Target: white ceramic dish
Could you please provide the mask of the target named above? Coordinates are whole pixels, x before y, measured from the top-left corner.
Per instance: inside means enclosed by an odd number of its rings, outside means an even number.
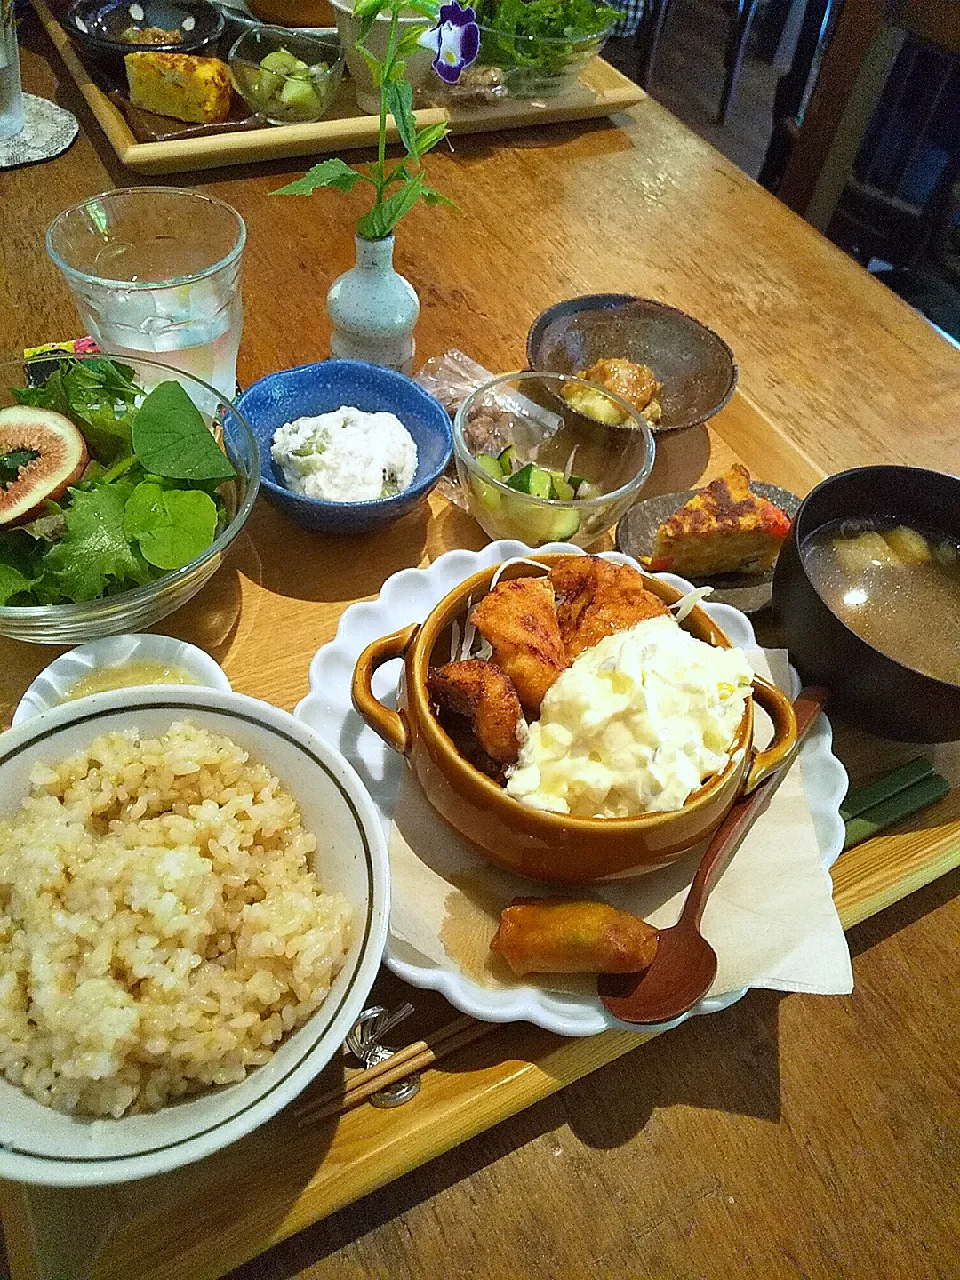
[[[386,581],[377,600],[353,604],[342,615],[335,640],[319,650],[310,664],[310,692],[294,713],[350,758],[371,794],[387,836],[405,764],[360,718],[351,705],[350,684],[356,660],[369,642],[411,623],[422,620],[449,591],[471,574],[515,556],[552,552],[585,554],[573,544],[550,543],[534,551],[517,542],[500,540],[477,552],[457,550],[444,554],[425,569],[405,569]],[[483,987],[452,966],[442,967],[389,938],[385,960],[392,971],[410,984],[440,991],[456,1007],[476,1018],[499,1022],[527,1020],[561,1035],[591,1035],[613,1027],[636,1030],[613,1018],[594,996],[555,993],[530,984],[505,991]],[[804,782],[816,829],[823,865],[829,867],[842,849],[843,825],[837,810],[848,787],[845,770],[830,750],[832,735],[828,720],[822,716],[803,745]],[[757,643],[748,619],[734,607],[702,604],[735,645],[750,649]],[[402,665],[399,661],[381,666],[374,679],[374,694],[393,706]],[[746,994],[744,990],[703,1000],[685,1017],[724,1009]],[[691,584],[671,574],[656,575],[687,592]],[[608,553],[608,559],[637,565],[635,561],[618,553]]]
[[[287,713],[240,694],[185,686],[152,686],[98,694],[66,704],[0,736],[0,809],[6,813],[27,790],[29,770],[37,762],[64,758],[108,729],[134,728],[146,733],[161,732],[180,717],[230,737],[284,781],[301,806],[305,826],[319,835],[317,867],[324,882],[346,894],[356,909],[356,926],[347,959],[322,1005],[301,1028],[280,1044],[270,1061],[240,1083],[206,1092],[153,1113],[106,1120],[71,1117],[43,1106],[0,1076],[0,1178],[62,1186],[118,1182],[170,1170],[216,1151],[257,1127],[297,1096],[331,1058],[359,1014],[378,971],[386,935],[390,874],[380,817],[353,768],[332,747]]]
[[[231,687],[228,678],[217,662],[202,649],[171,636],[156,634],[130,634],[105,637],[79,646],[60,656],[41,672],[29,687],[14,712],[11,725],[18,727],[33,717],[61,705],[78,682],[90,676],[94,671],[135,663],[147,663],[182,669],[190,678],[193,686],[209,687],[230,693]]]

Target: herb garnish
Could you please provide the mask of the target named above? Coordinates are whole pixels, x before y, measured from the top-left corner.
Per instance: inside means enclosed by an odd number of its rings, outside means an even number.
[[[191,562],[211,544],[224,517],[224,505],[215,488],[237,474],[197,408],[178,381],[162,382],[145,396],[129,367],[106,359],[75,361],[66,358],[41,386],[12,392],[18,401],[64,413],[81,430],[94,457],[78,484],[27,526],[0,531],[0,604],[31,605],[90,600],[140,585]],[[10,453],[0,460],[0,485],[4,460],[16,461]]]

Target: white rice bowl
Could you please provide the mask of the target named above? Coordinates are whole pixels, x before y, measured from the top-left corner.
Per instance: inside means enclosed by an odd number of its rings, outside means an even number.
[[[293,1099],[328,1062],[360,1012],[377,973],[386,935],[389,893],[386,846],[378,818],[359,779],[340,754],[290,715],[242,695],[200,688],[159,686],[94,695],[46,713],[0,737],[0,820],[17,820],[31,777],[83,751],[104,734],[132,730],[144,738],[160,737],[178,720],[230,740],[277,777],[299,807],[305,832],[316,834],[315,869],[323,891],[344,894],[354,915],[344,962],[318,1008],[280,1042],[264,1064],[250,1066],[244,1079],[171,1101],[155,1110],[108,1119],[64,1113],[42,1104],[25,1091],[0,1076],[0,1177],[52,1185],[91,1185],[147,1176],[199,1159],[248,1133]],[[323,964],[307,971],[322,975]]]

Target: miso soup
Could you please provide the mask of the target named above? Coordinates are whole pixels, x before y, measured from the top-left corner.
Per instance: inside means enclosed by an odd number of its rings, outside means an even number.
[[[946,682],[960,683],[960,546],[954,541],[923,533],[909,526],[875,522],[835,522],[816,531],[801,546],[801,557],[810,581],[831,610],[854,632],[879,651],[905,665]]]

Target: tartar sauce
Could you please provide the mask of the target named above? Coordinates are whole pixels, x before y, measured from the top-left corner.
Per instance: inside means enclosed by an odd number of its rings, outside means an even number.
[[[753,672],[742,650],[712,647],[682,630],[672,617],[655,617],[606,638],[581,654],[557,679],[544,697],[539,721],[531,723],[517,762],[508,773],[507,792],[523,803],[539,809],[588,817],[625,817],[645,812],[677,810],[705,779],[725,766],[751,687]]]

